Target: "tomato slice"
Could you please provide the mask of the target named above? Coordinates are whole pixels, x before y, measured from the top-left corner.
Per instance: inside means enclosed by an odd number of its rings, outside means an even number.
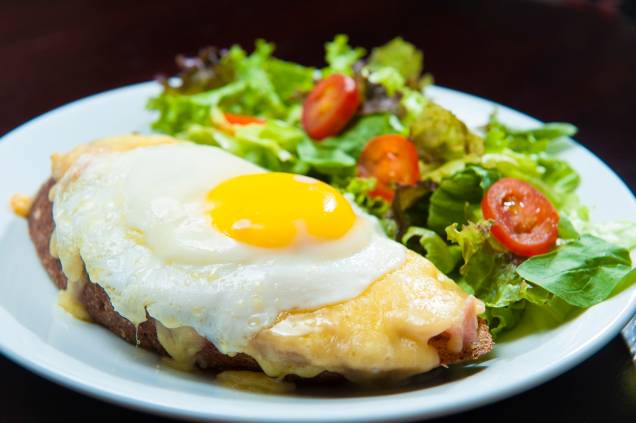
[[[528,257],[549,252],[555,245],[558,235],[559,214],[547,198],[528,183],[512,178],[503,178],[491,186],[487,191],[481,202],[481,207],[485,218],[494,220],[492,232],[496,239],[512,252],[520,256]]]
[[[225,120],[230,124],[242,125],[253,124],[264,124],[265,120],[257,117],[244,115],[239,115],[227,113],[224,113]]]
[[[338,133],[343,129],[355,113],[360,103],[360,94],[356,83],[353,78],[340,74],[333,74],[318,83],[310,93],[303,104],[302,119],[303,126],[308,135],[315,140],[320,140]]]
[[[381,197],[390,202],[394,199],[394,184],[412,185],[418,182],[420,177],[418,154],[413,143],[401,135],[392,134],[375,137],[368,142],[360,156],[357,167],[357,175],[364,177],[374,177],[377,181],[376,186],[370,195],[376,197]]]

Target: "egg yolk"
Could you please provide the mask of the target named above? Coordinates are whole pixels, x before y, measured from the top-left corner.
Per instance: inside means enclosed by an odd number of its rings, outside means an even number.
[[[333,240],[342,237],[354,224],[356,217],[351,205],[335,188],[315,179],[298,175],[282,173],[263,173],[238,176],[224,181],[211,190],[207,197],[207,204],[212,223],[217,229],[235,240],[259,247],[274,248],[284,247],[293,244],[300,232],[319,240]]]

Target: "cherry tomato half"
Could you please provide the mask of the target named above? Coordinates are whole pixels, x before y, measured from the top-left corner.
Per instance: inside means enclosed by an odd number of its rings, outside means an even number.
[[[558,234],[559,215],[557,211],[547,198],[528,183],[512,178],[503,178],[491,186],[482,199],[481,206],[485,218],[494,220],[492,232],[496,239],[512,252],[520,256],[528,257],[549,252],[555,245]]]
[[[319,82],[310,93],[303,104],[302,123],[305,130],[310,137],[316,140],[320,140],[340,132],[354,115],[360,103],[360,94],[356,83],[353,78],[340,74],[333,74]]]
[[[245,125],[254,123],[259,124],[264,124],[265,120],[257,117],[244,115],[237,115],[228,113],[224,113],[225,120],[230,124]]]
[[[376,186],[370,195],[383,198],[390,202],[395,195],[393,184],[413,185],[420,179],[418,155],[414,144],[403,136],[393,134],[391,135],[382,135],[374,138],[367,143],[358,161],[357,170],[357,175],[364,177],[374,177],[377,181]]]

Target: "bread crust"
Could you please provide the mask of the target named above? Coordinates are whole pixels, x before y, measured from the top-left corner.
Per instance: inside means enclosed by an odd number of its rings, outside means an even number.
[[[135,328],[134,324],[116,312],[105,290],[99,285],[87,279],[79,299],[94,322],[98,323],[128,342],[154,352],[162,356],[169,356],[158,340],[155,321],[152,317],[147,316],[147,320]],[[51,178],[42,185],[34,200],[27,218],[30,236],[43,266],[55,284],[60,289],[66,289],[67,281],[59,260],[51,255],[49,246],[54,227],[52,212],[52,204],[49,198],[49,192],[55,183],[55,179]],[[453,353],[447,350],[447,338],[441,335],[431,339],[430,344],[438,350],[441,366],[466,361],[474,360],[491,351],[494,344],[485,320],[479,320],[478,341],[466,346],[460,353]],[[243,370],[262,371],[257,362],[250,356],[240,353],[232,357],[221,353],[212,343],[206,340],[205,345],[195,358],[198,368],[216,371],[229,370]],[[340,375],[329,372],[325,372],[312,379],[322,381],[336,381],[342,379]]]

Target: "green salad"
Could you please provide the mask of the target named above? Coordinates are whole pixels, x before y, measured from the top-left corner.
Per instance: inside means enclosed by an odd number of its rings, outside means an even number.
[[[203,49],[197,57],[176,59],[181,71],[176,77],[162,80],[163,92],[148,101],[148,108],[158,112],[154,130],[198,143],[217,146],[272,171],[299,173],[321,179],[343,191],[361,207],[379,219],[388,235],[424,256],[487,306],[485,314],[494,337],[516,326],[530,308],[548,320],[559,323],[583,309],[603,301],[636,281],[629,252],[636,247],[636,224],[616,221],[602,226],[590,224],[587,211],[575,193],[580,180],[574,168],[550,153],[564,138],[575,134],[577,128],[567,123],[551,123],[530,129],[515,129],[500,121],[495,111],[476,133],[449,111],[425,96],[433,77],[423,72],[423,53],[400,37],[370,51],[349,45],[346,35],[339,35],[325,45],[325,68],[312,68],[273,57],[274,45],[259,39],[251,53],[236,45],[226,50]]]

